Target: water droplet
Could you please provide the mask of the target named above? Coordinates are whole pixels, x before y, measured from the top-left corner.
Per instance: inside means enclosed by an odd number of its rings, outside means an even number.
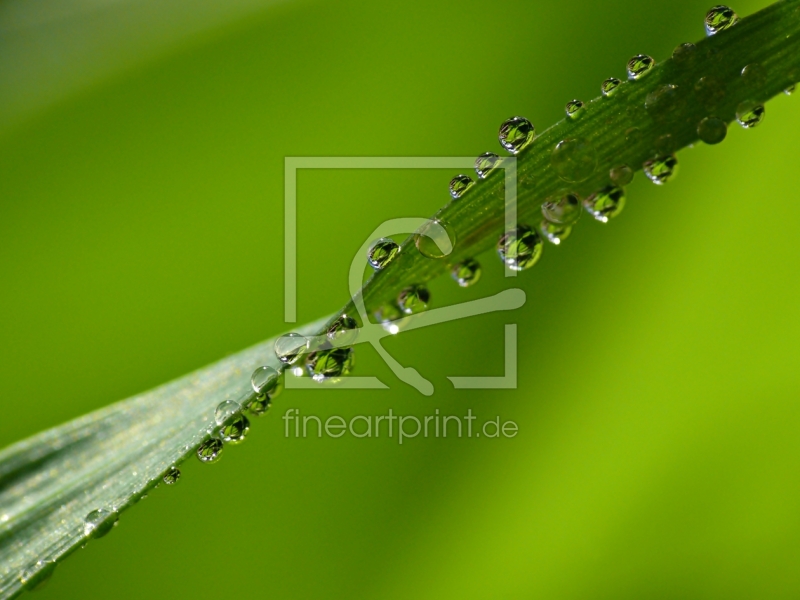
[[[400,309],[400,308],[393,304],[388,303],[381,306],[374,314],[375,318],[382,326],[385,330],[394,335],[399,332],[404,320],[403,314]]]
[[[571,138],[560,141],[552,152],[551,159],[551,164],[558,175],[562,180],[572,183],[585,181],[594,173],[597,163],[597,156],[594,146],[587,140],[580,138]]]
[[[746,101],[739,104],[737,108],[736,115],[737,120],[742,127],[747,128],[753,128],[763,121],[765,114],[765,110],[764,106],[752,101]]]
[[[355,342],[358,336],[358,324],[355,319],[345,314],[343,314],[331,324],[326,333],[327,338],[333,344],[338,347],[348,346]]]
[[[696,51],[697,49],[695,45],[691,43],[683,43],[676,47],[672,53],[672,57],[676,64],[685,64],[692,60],[696,55]]]
[[[642,135],[640,130],[636,127],[631,127],[625,131],[625,135],[626,141],[632,144],[638,143],[641,139]]]
[[[181,476],[180,470],[174,466],[171,466],[163,476],[163,480],[165,484],[171,486],[176,484],[179,480]]]
[[[619,215],[622,211],[625,205],[626,196],[623,188],[615,186],[608,186],[584,199],[584,208],[597,220],[603,223],[607,223],[610,219]]]
[[[565,111],[567,116],[571,118],[575,119],[582,115],[584,110],[584,103],[579,100],[575,99],[568,102],[565,107]]]
[[[726,84],[719,78],[713,75],[709,75],[699,79],[695,85],[695,91],[698,98],[704,105],[710,108],[717,106],[724,98],[726,94]]]
[[[703,142],[711,145],[720,143],[725,139],[727,132],[727,126],[725,122],[714,116],[704,118],[698,125],[697,130],[698,135]]]
[[[678,169],[678,163],[677,158],[673,155],[663,155],[647,161],[643,164],[643,169],[646,176],[655,184],[662,185],[673,179],[677,175]]]
[[[354,364],[354,352],[352,348],[334,348],[332,349],[321,350],[310,353],[306,358],[305,366],[310,377],[317,382],[337,382],[341,377],[349,375],[352,371]]]
[[[500,257],[508,268],[517,271],[525,270],[534,266],[541,256],[543,248],[543,243],[541,237],[529,227],[521,225],[502,235],[498,241],[497,248]]]
[[[744,67],[741,72],[741,76],[746,85],[752,88],[760,88],[766,85],[767,79],[767,74],[765,69],[758,63],[753,63]]]
[[[710,36],[720,32],[734,25],[738,22],[738,15],[729,7],[722,5],[718,5],[710,9],[706,15],[705,20],[705,28],[708,36]]]
[[[479,178],[483,179],[487,178],[492,171],[496,168],[500,160],[498,155],[490,152],[486,152],[477,157],[475,164],[475,171]]]
[[[269,393],[276,386],[280,376],[279,372],[273,368],[268,366],[263,366],[256,369],[251,376],[251,384],[253,391],[257,394],[265,392]]]
[[[665,119],[671,116],[671,113],[679,106],[679,100],[678,87],[673,84],[665,84],[658,87],[647,95],[645,99],[645,108],[652,117],[656,119]]]
[[[619,79],[611,77],[605,80],[601,85],[601,92],[604,97],[608,97],[612,96],[621,83]]]
[[[613,184],[620,187],[628,184],[632,181],[634,174],[633,170],[627,165],[624,164],[613,168],[609,171],[609,178]]]
[[[414,233],[415,244],[420,253],[427,258],[436,259],[442,258],[450,254],[455,246],[456,242],[456,237],[455,232],[449,224],[443,221],[436,219],[430,219]]]
[[[664,155],[674,153],[677,149],[677,144],[671,134],[665,134],[656,138],[654,145],[657,154]]]
[[[573,194],[567,194],[556,199],[550,199],[543,203],[541,208],[544,218],[553,224],[568,225],[572,224],[578,220],[581,214],[581,202],[577,195]]]
[[[449,188],[450,193],[453,199],[457,199],[463,196],[475,183],[471,178],[463,174],[459,174],[450,181]]]
[[[118,521],[118,513],[101,508],[94,510],[87,514],[84,520],[84,535],[96,539],[101,538],[108,534]]]
[[[539,228],[543,237],[555,245],[560,245],[561,241],[566,239],[570,234],[572,230],[571,226],[552,223],[544,219],[541,223]]]
[[[413,285],[403,289],[398,296],[397,300],[397,304],[402,311],[406,314],[414,314],[426,310],[430,299],[430,294],[427,288],[421,285]]]
[[[221,456],[223,449],[223,442],[217,438],[210,438],[200,445],[197,450],[197,456],[200,461],[206,463],[216,462]]]
[[[300,334],[294,333],[288,333],[279,337],[275,342],[274,348],[277,358],[282,362],[286,364],[294,364],[298,359],[308,348],[308,340]]]
[[[34,591],[43,588],[51,578],[56,568],[56,561],[43,561],[39,560],[36,564],[22,572],[19,577],[20,582],[24,590],[29,591]]]
[[[468,287],[474,285],[480,279],[481,273],[481,268],[479,263],[475,259],[469,258],[452,268],[451,274],[453,279],[462,287]]]
[[[522,117],[516,116],[505,121],[501,126],[499,132],[499,140],[501,145],[508,151],[513,154],[517,154],[530,144],[533,140],[535,136],[535,128],[528,120]]]
[[[788,96],[791,96],[796,90],[796,84],[792,84],[784,90],[784,94]]]
[[[242,442],[249,432],[250,427],[250,423],[246,416],[240,413],[230,416],[222,425],[220,429],[220,436],[223,442],[235,444]]]
[[[631,80],[635,80],[639,79],[648,73],[655,65],[655,60],[651,57],[647,55],[639,54],[630,59],[627,64],[627,68],[628,78]]]
[[[218,405],[215,411],[215,421],[217,425],[221,425],[233,415],[241,411],[241,406],[237,403],[229,400],[225,400]]]
[[[394,240],[387,238],[382,238],[372,243],[368,251],[368,262],[374,269],[378,270],[384,268],[400,252],[400,246]]]

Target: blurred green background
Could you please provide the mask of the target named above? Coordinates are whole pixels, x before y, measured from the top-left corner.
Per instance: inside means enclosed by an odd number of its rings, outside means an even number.
[[[525,308],[409,333],[385,344],[401,363],[415,366],[437,386],[430,399],[399,383],[370,349],[359,351],[357,375],[378,375],[392,387],[387,391],[286,391],[268,416],[255,422],[248,442],[211,467],[188,461],[178,487],[158,490],[122,517],[120,527],[62,564],[40,598],[184,598],[229,595],[239,598],[796,598],[800,590],[800,389],[797,141],[800,137],[800,99],[780,97],[769,103],[765,123],[750,132],[733,125],[723,145],[682,151],[680,177],[662,189],[636,175],[624,213],[606,227],[584,218],[563,248],[546,247],[542,262],[515,281],[529,294]],[[521,113],[543,129],[561,118],[566,100],[596,97],[603,78],[624,75],[625,60],[641,51],[663,60],[677,43],[699,39],[708,2],[676,0],[657,8],[634,0],[475,2],[231,2],[248,10],[207,19],[190,31],[179,30],[188,19],[142,21],[161,36],[157,45],[129,22],[129,2],[84,7],[70,16],[36,21],[14,39],[50,39],[49,55],[6,77],[0,135],[0,381],[3,397],[0,445],[5,445],[188,372],[283,330],[283,160],[285,156],[464,156],[497,149],[496,129],[507,116]],[[299,181],[299,320],[303,323],[338,309],[347,299],[346,274],[354,251],[378,224],[391,217],[429,215],[447,201],[446,185],[455,172],[302,172]],[[287,407],[318,415],[465,413],[518,422],[516,439],[415,439],[285,439],[280,416]],[[519,389],[453,391],[447,375],[500,375],[503,322],[519,323]],[[483,296],[507,287],[498,259],[485,255],[483,281],[466,292],[444,278],[430,285],[435,307]],[[744,16],[768,3],[741,0],[733,7]],[[69,43],[93,48],[74,59]],[[60,34],[36,37],[47,26]]]

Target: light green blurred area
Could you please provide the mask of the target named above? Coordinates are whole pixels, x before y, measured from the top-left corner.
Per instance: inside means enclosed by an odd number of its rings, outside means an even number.
[[[357,375],[379,375],[390,391],[286,391],[267,416],[254,422],[249,439],[211,467],[189,460],[178,487],[158,490],[123,516],[116,531],[62,563],[40,598],[489,598],[796,598],[800,590],[800,402],[800,270],[796,233],[800,215],[796,150],[800,129],[798,97],[770,101],[765,122],[753,131],[732,126],[723,145],[683,150],[679,178],[660,189],[636,175],[625,211],[607,227],[583,218],[563,248],[548,247],[538,266],[509,283],[494,255],[483,255],[484,279],[467,292],[444,278],[430,285],[435,307],[522,286],[529,298],[524,309],[407,333],[385,344],[401,363],[414,366],[435,383],[437,393],[429,399],[398,382],[370,349],[359,350]],[[285,156],[464,156],[497,149],[496,128],[508,116],[522,113],[542,129],[560,119],[565,101],[595,97],[604,78],[623,75],[626,58],[641,51],[663,60],[678,43],[700,38],[706,3],[676,0],[660,11],[631,0],[574,3],[518,2],[285,3],[191,38],[172,50],[102,78],[5,133],[0,143],[0,380],[3,395],[0,446],[164,382],[287,328],[283,321],[283,161]],[[450,172],[301,172],[298,185],[298,317],[303,323],[335,310],[347,300],[346,273],[356,247],[386,218],[429,215],[446,202]],[[280,417],[290,407],[315,416],[454,413],[516,421],[516,439],[327,439],[286,439]],[[454,391],[446,376],[501,374],[504,322],[519,323],[519,389]],[[743,16],[767,2],[741,2],[733,7]]]

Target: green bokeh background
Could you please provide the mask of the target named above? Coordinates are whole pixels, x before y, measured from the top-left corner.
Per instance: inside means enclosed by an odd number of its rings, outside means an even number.
[[[187,461],[180,486],[159,490],[124,515],[113,534],[69,558],[38,597],[45,599],[234,597],[249,598],[796,598],[800,592],[800,389],[797,141],[800,137],[798,98],[779,97],[767,106],[767,120],[754,131],[732,126],[724,144],[681,151],[681,176],[662,189],[636,175],[624,213],[606,227],[584,218],[563,248],[548,247],[540,264],[514,281],[529,295],[525,308],[408,333],[385,344],[402,364],[413,365],[434,382],[437,392],[430,399],[399,383],[369,348],[359,351],[357,375],[377,375],[392,386],[388,391],[286,391],[270,415],[255,422],[248,441],[213,467]],[[399,4],[306,1],[273,6],[184,41],[160,56],[112,73],[5,131],[0,142],[0,380],[2,395],[1,446],[164,382],[283,330],[283,160],[285,156],[464,156],[497,149],[496,128],[509,115],[522,113],[542,129],[560,119],[566,100],[595,97],[604,78],[623,75],[626,58],[641,51],[665,59],[676,44],[701,37],[706,2],[675,0],[659,9],[631,0],[569,3],[553,0],[411,2]],[[346,274],[354,251],[377,225],[390,217],[430,215],[447,200],[446,184],[455,172],[315,171],[299,176],[298,316],[301,323],[331,313],[347,300]],[[287,407],[318,416],[449,413],[516,421],[520,432],[515,439],[415,439],[403,445],[388,439],[285,439],[280,416]],[[446,376],[501,374],[503,322],[519,323],[519,389],[454,391]],[[508,288],[498,260],[487,254],[481,284],[465,292],[446,279],[430,285],[436,307]],[[733,7],[744,16],[768,3],[741,0]]]

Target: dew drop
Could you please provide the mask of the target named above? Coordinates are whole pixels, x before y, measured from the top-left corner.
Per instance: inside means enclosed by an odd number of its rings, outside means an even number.
[[[352,348],[333,348],[313,352],[308,355],[305,362],[306,370],[309,376],[315,381],[320,383],[325,382],[337,382],[341,377],[349,375],[352,371],[354,364],[354,352]]]
[[[581,214],[581,202],[577,195],[573,194],[567,194],[556,199],[550,199],[543,203],[541,208],[543,217],[548,221],[554,224],[561,225],[570,225],[577,221]]]
[[[516,116],[505,121],[501,126],[499,132],[499,140],[501,145],[508,151],[513,154],[517,154],[530,144],[533,140],[535,136],[535,129],[531,122],[522,117]]]
[[[368,251],[368,262],[375,270],[383,269],[400,252],[400,246],[394,240],[387,238],[381,238],[372,243]]]
[[[397,304],[401,311],[406,314],[414,314],[426,310],[430,300],[430,294],[427,288],[421,285],[413,285],[403,289],[398,296],[397,300]]]
[[[584,111],[584,103],[579,100],[575,99],[568,102],[565,107],[565,111],[567,116],[571,118],[576,119],[582,115]]]
[[[166,485],[170,486],[175,485],[179,481],[181,477],[181,473],[179,469],[172,465],[163,476],[163,481]]]
[[[23,589],[30,592],[43,588],[51,578],[56,568],[56,562],[51,560],[44,561],[40,560],[33,566],[25,570],[20,574],[19,579]]]
[[[608,97],[612,96],[621,83],[619,79],[611,77],[605,80],[601,85],[601,92],[604,97]]]
[[[447,222],[436,219],[430,219],[415,232],[414,238],[416,247],[423,256],[433,259],[440,259],[450,254],[455,246],[456,242],[456,238],[455,231]]]
[[[395,304],[385,303],[374,314],[375,318],[382,326],[385,330],[394,335],[398,333],[404,321],[403,314],[398,306]]]
[[[337,347],[348,346],[355,342],[358,336],[358,323],[353,317],[343,314],[331,324],[326,333],[328,340]]]
[[[584,199],[584,207],[598,222],[607,223],[610,219],[619,215],[622,211],[625,205],[626,196],[623,188],[615,186],[608,186]]]
[[[653,118],[662,120],[670,117],[672,112],[679,106],[679,100],[678,87],[673,84],[665,84],[658,87],[647,95],[645,99],[645,108]]]
[[[662,185],[673,179],[677,175],[678,169],[678,163],[677,158],[673,155],[663,155],[647,161],[643,164],[643,169],[646,176],[655,184]]]
[[[269,393],[276,387],[280,376],[279,372],[273,368],[268,366],[263,366],[256,369],[251,376],[251,385],[253,390],[256,394]]]
[[[449,188],[450,194],[453,199],[459,199],[476,183],[469,177],[460,173],[450,181]]]
[[[628,78],[631,80],[636,80],[641,78],[647,74],[655,65],[655,61],[652,57],[643,54],[639,54],[630,59],[627,64],[627,68]]]
[[[722,5],[717,5],[710,9],[706,15],[705,20],[705,25],[706,33],[710,36],[725,30],[738,23],[738,15],[729,7]]]
[[[480,179],[486,179],[497,166],[501,160],[498,155],[490,152],[486,152],[477,157],[474,165],[476,173]]]
[[[767,83],[767,74],[765,69],[758,63],[753,63],[744,67],[741,72],[741,76],[746,85],[752,88],[761,88]]]
[[[101,538],[108,534],[118,521],[118,513],[101,508],[92,511],[85,516],[83,529],[85,536],[95,539]]]
[[[706,106],[710,108],[717,106],[724,98],[726,94],[726,85],[721,79],[713,75],[708,75],[699,79],[695,85],[695,91],[698,99]]]
[[[241,411],[241,406],[237,403],[229,400],[225,400],[218,405],[215,411],[215,421],[217,425],[221,425],[233,415]]]
[[[697,49],[695,45],[691,43],[683,43],[676,47],[672,53],[672,57],[676,64],[685,64],[692,60],[696,55],[696,51]]]
[[[275,341],[274,348],[277,358],[282,362],[286,364],[294,364],[298,359],[308,348],[309,341],[301,335],[296,333],[288,333],[281,336]]]
[[[539,230],[544,238],[555,245],[560,245],[562,241],[566,239],[570,234],[572,230],[572,226],[552,223],[545,219],[541,221]]]
[[[523,224],[502,235],[498,241],[497,248],[500,257],[509,269],[520,271],[530,268],[536,264],[540,258],[543,250],[543,242],[538,233]]]
[[[656,138],[654,145],[657,154],[665,155],[674,153],[677,149],[677,143],[671,134],[665,134]]]
[[[585,181],[594,173],[597,163],[597,156],[594,146],[587,140],[580,138],[571,138],[560,141],[552,152],[551,159],[551,165],[562,180],[572,183]]]
[[[765,110],[764,106],[752,101],[746,101],[739,104],[736,111],[736,117],[738,122],[742,127],[747,129],[755,127],[763,121],[765,114]]]
[[[796,84],[792,84],[784,90],[784,94],[788,96],[791,96],[796,90]]]
[[[720,143],[725,139],[727,132],[727,126],[725,122],[715,116],[710,116],[701,120],[697,128],[697,133],[700,139],[707,144],[711,145]]]
[[[609,178],[612,183],[617,186],[623,186],[627,185],[632,181],[634,174],[633,170],[627,165],[624,164],[613,168],[609,172]]]
[[[220,436],[223,442],[228,443],[237,444],[243,441],[249,432],[250,428],[250,423],[246,416],[240,413],[231,416],[223,423],[220,429]]]
[[[462,287],[469,287],[477,283],[481,276],[481,268],[479,263],[474,259],[468,258],[453,267],[451,274],[453,279]]]
[[[197,450],[197,456],[200,461],[204,463],[212,463],[218,461],[223,450],[223,442],[217,438],[210,438],[200,445]]]

